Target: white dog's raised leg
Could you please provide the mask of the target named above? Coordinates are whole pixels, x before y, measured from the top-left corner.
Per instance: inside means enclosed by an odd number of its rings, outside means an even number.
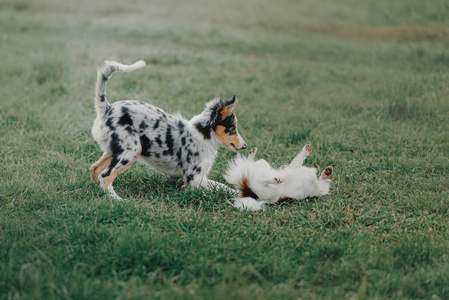
[[[321,196],[329,193],[330,185],[331,181],[329,178],[331,175],[333,171],[333,167],[331,166],[327,166],[323,171],[318,181],[318,188],[316,197],[317,196]]]
[[[257,148],[255,147],[251,149],[248,156],[248,160],[249,160],[253,161],[257,152]]]
[[[312,147],[308,144],[306,145],[305,145],[301,151],[292,161],[290,165],[290,167],[292,167],[297,168],[302,166],[304,161],[309,155],[312,150]]]
[[[320,177],[320,180],[324,180],[329,179],[329,178],[332,174],[333,170],[333,167],[331,166],[329,166],[325,168],[322,173]]]

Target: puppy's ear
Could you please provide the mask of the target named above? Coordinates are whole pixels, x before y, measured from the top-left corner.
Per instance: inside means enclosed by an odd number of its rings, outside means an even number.
[[[229,100],[225,102],[223,108],[220,110],[221,118],[224,119],[234,113],[235,106],[237,102],[237,99],[235,95],[233,95],[233,97]]]

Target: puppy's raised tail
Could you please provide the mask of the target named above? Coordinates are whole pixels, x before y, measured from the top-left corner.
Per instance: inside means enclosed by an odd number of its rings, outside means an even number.
[[[143,67],[146,65],[145,61],[141,60],[131,65],[126,65],[119,63],[115,61],[105,61],[105,65],[97,70],[97,80],[96,84],[95,97],[94,99],[97,112],[98,114],[104,108],[109,105],[109,104],[106,98],[106,85],[107,81],[112,74],[116,72],[130,72]]]

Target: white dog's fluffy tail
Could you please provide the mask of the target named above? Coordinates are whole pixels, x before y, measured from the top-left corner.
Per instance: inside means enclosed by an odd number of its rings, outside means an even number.
[[[227,200],[232,206],[242,211],[255,211],[262,210],[268,202],[266,201],[259,201],[255,198],[258,196],[254,194],[249,186],[248,182],[248,178],[250,175],[250,171],[254,161],[248,159],[244,157],[239,154],[229,165],[224,177],[227,182],[233,185],[238,190],[239,190],[242,197],[234,198]]]
[[[228,168],[224,177],[227,182],[233,185],[236,189],[241,190],[241,187],[243,178],[247,178],[249,172],[250,166],[252,162],[250,162],[245,158],[239,154],[238,154],[236,158],[231,162],[229,164]]]
[[[95,96],[94,101],[95,99],[95,104],[98,114],[105,107],[109,104],[105,97],[106,93],[106,85],[107,81],[112,74],[116,72],[130,72],[143,67],[146,65],[145,61],[141,60],[131,65],[126,65],[119,63],[115,61],[105,61],[105,65],[97,71],[97,78]]]

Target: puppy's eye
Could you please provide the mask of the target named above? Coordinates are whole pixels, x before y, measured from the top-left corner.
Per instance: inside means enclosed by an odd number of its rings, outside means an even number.
[[[228,128],[227,133],[228,135],[232,136],[236,134],[236,129],[237,128],[233,127],[229,129]]]

